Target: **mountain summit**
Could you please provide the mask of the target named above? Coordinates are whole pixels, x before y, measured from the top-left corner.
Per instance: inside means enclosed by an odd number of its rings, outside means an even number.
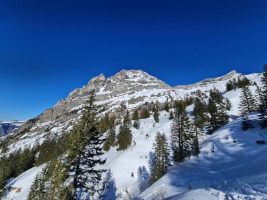
[[[77,123],[80,116],[82,108],[91,89],[96,89],[96,103],[104,108],[103,114],[108,113],[112,113],[119,116],[127,109],[131,111],[147,103],[156,102],[162,104],[167,101],[169,102],[191,96],[198,90],[199,90],[207,94],[209,90],[215,87],[221,91],[225,91],[225,85],[228,80],[242,76],[242,74],[232,71],[224,76],[206,79],[197,83],[191,85],[172,87],[155,77],[141,70],[122,70],[111,77],[106,78],[104,74],[91,78],[88,83],[81,88],[77,88],[70,93],[66,99],[61,100],[53,107],[46,110],[38,116],[28,121],[22,125],[8,142],[15,147],[17,142],[22,143],[26,146],[30,145],[35,141],[42,140],[44,136],[57,137],[71,129],[73,125]],[[249,75],[249,79],[257,79],[258,74]],[[16,149],[11,147],[12,151]]]

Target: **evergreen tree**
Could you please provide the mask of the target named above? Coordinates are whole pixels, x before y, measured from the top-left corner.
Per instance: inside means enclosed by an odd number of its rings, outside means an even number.
[[[227,101],[217,89],[212,89],[214,90],[210,90],[210,97],[208,103],[208,111],[210,115],[210,120],[209,120],[211,132],[219,128],[227,123],[228,123],[229,117],[227,113],[227,110],[231,108],[231,106],[226,104],[229,104],[229,100],[227,103]]]
[[[155,140],[155,143],[153,144],[154,154],[153,162],[150,163],[151,173],[150,183],[152,184],[153,183],[163,176],[163,175],[167,173],[167,169],[169,165],[170,167],[170,161],[169,157],[170,153],[169,154],[169,149],[166,136],[163,134],[157,133]]]
[[[200,152],[199,142],[198,137],[199,135],[199,131],[197,127],[195,125],[195,135],[193,137],[192,153],[192,155],[198,156]]]
[[[267,64],[264,65],[264,70],[263,75],[261,81],[263,86],[261,90],[261,94],[260,105],[259,107],[261,124],[262,128],[263,128],[267,127]]]
[[[106,132],[109,128],[110,130],[111,124],[112,126],[112,121],[110,119],[108,114],[104,114],[106,115],[104,117],[100,119],[99,127],[99,131],[102,133]]]
[[[68,157],[70,164],[69,168],[70,170],[70,175],[73,179],[72,184],[72,195],[74,199],[79,199],[83,197],[87,196],[92,198],[101,192],[101,180],[102,174],[105,170],[96,169],[96,166],[102,165],[106,162],[99,157],[103,154],[102,145],[104,140],[98,130],[96,119],[96,113],[97,109],[94,105],[95,99],[95,95],[94,91],[92,91],[86,104],[84,108],[82,117],[80,122],[78,126],[73,130],[71,141],[72,141],[71,146],[68,153]]]
[[[257,111],[260,112],[261,112],[262,106],[264,103],[264,97],[261,89],[257,84],[256,86],[256,94],[257,94],[256,98],[258,107],[257,106]]]
[[[232,104],[228,98],[225,98],[225,107],[227,111],[230,111],[232,108]]]
[[[169,116],[170,121],[171,120],[174,118],[172,109]]]
[[[139,119],[138,110],[135,110],[132,117],[132,120],[138,120]]]
[[[50,195],[50,199],[52,200],[63,199],[65,193],[64,189],[63,184],[66,179],[67,175],[66,174],[66,169],[63,164],[60,160],[55,160],[57,161],[51,161],[55,163],[53,163],[53,170],[51,176],[51,182]]]
[[[141,111],[140,119],[145,119],[150,117],[150,113],[147,107],[143,107],[142,106]]]
[[[158,106],[154,106],[156,107],[152,110],[155,110],[152,112],[154,112],[153,116],[156,123],[160,122],[159,121],[159,113]]]
[[[253,112],[255,112],[257,109],[256,105],[256,101],[251,92],[249,88],[249,87],[246,86],[242,88],[241,98],[240,105],[240,111],[243,117],[243,118],[247,118],[247,114]]]
[[[103,149],[106,151],[107,151],[111,148],[109,147],[114,147],[116,144],[116,130],[115,123],[114,121],[111,128],[107,133],[108,135],[105,141]]]
[[[238,88],[242,88],[251,84],[249,79],[244,76],[243,78],[238,78],[238,80],[236,84]]]
[[[195,105],[193,111],[193,113],[192,113],[194,117],[194,123],[197,128],[203,129],[206,123],[207,123],[208,117],[206,113],[207,111],[207,105],[198,98],[196,98],[195,101]]]
[[[186,105],[182,106],[178,109],[176,109],[172,125],[171,134],[171,144],[173,152],[174,160],[178,162],[183,160],[186,157],[191,155],[192,148],[194,136],[193,138],[193,132],[194,132],[192,123],[190,121],[186,113],[185,106]]]
[[[33,183],[30,189],[29,195],[28,196],[28,200],[49,200],[51,199],[50,194],[50,190],[48,182],[48,172],[49,164],[47,167],[46,166],[42,172],[37,174]]]
[[[232,89],[236,90],[236,88],[242,88],[251,84],[249,79],[244,76],[245,77],[241,78],[239,76],[238,80],[234,79],[233,80],[229,80],[226,84],[226,90],[229,91],[234,90]]]
[[[231,90],[235,89],[235,86],[233,81],[231,80],[229,80],[226,84],[226,89],[227,91],[231,91]]]
[[[139,120],[135,120],[133,123],[133,127],[137,129],[141,128],[140,127],[140,121]]]
[[[134,120],[133,125],[134,128],[139,129],[140,128],[140,124],[139,119],[138,110],[135,110],[133,114],[132,120],[133,119]]]
[[[117,137],[118,145],[119,145],[118,150],[125,150],[131,145],[132,141],[131,124],[130,117],[129,119],[129,114],[128,109],[124,118],[123,123],[120,127],[119,133]]]
[[[167,112],[169,112],[169,108],[170,109],[168,101],[164,103],[164,110]]]

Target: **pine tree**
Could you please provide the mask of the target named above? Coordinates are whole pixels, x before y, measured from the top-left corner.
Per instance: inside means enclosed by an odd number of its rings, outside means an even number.
[[[170,107],[169,106],[169,102],[168,101],[164,103],[164,110],[167,112],[169,112]]]
[[[194,132],[192,123],[190,121],[186,113],[185,106],[185,104],[175,111],[175,112],[171,130],[171,144],[173,152],[174,160],[178,162],[182,161],[184,158],[191,155],[193,140],[193,132]]]
[[[262,106],[264,103],[264,97],[261,89],[257,84],[256,87],[256,91],[257,97],[256,95],[257,105],[257,111],[260,112],[261,112]]]
[[[141,128],[140,127],[140,121],[139,120],[135,120],[133,123],[133,127],[137,129]]]
[[[150,113],[147,107],[143,107],[142,106],[141,111],[140,119],[145,119],[150,117]]]
[[[132,141],[131,124],[130,117],[129,119],[129,114],[128,109],[124,118],[123,123],[120,127],[119,133],[117,137],[118,145],[119,145],[118,150],[125,150],[131,145]]]
[[[132,120],[138,120],[139,119],[138,110],[135,110],[132,117]]]
[[[232,104],[228,98],[225,98],[225,107],[227,111],[230,111],[232,108]]]
[[[134,128],[139,129],[140,128],[140,124],[139,119],[138,110],[135,110],[132,117],[132,120],[134,120],[133,125]]]
[[[264,65],[264,70],[263,75],[261,81],[263,86],[261,90],[261,97],[260,102],[261,100],[259,108],[260,113],[259,117],[261,121],[261,125],[263,129],[264,128],[267,127],[267,64]]]
[[[251,92],[249,88],[249,87],[246,86],[242,88],[241,99],[240,104],[239,108],[240,106],[240,111],[243,117],[243,118],[247,118],[247,114],[253,112],[255,112],[257,109],[256,105],[256,101]]]
[[[64,189],[63,184],[66,179],[67,175],[66,174],[66,169],[63,164],[60,160],[55,160],[57,161],[52,161],[53,163],[53,170],[51,176],[51,180],[50,199],[53,200],[62,199],[62,196],[63,198],[65,192]]]
[[[172,109],[169,116],[170,121],[171,120],[174,118]]]
[[[196,98],[195,101],[195,105],[193,111],[193,113],[192,113],[194,117],[194,123],[197,128],[203,129],[206,123],[207,123],[208,117],[206,113],[207,111],[207,107],[204,101],[203,103],[199,98]]]
[[[159,121],[159,111],[157,106],[155,106],[154,110],[153,108],[154,113],[153,116],[156,123],[160,122]]]
[[[231,90],[235,89],[235,86],[233,81],[231,80],[229,80],[226,84],[226,89],[227,91],[231,91]]]
[[[74,199],[78,199],[82,197],[87,196],[93,197],[101,192],[101,187],[100,183],[102,174],[105,170],[96,169],[96,166],[102,165],[106,162],[99,157],[103,154],[102,145],[104,140],[101,134],[99,133],[96,120],[96,113],[97,109],[94,105],[95,99],[95,92],[91,90],[89,98],[84,108],[82,117],[80,122],[78,126],[74,129],[71,140],[72,140],[71,146],[68,154],[68,158],[70,163],[69,170],[70,168],[70,174],[73,179],[72,186],[72,195]]]
[[[169,157],[170,153],[169,154],[169,149],[166,136],[163,134],[157,133],[155,140],[155,143],[153,144],[154,154],[153,162],[150,163],[151,173],[150,183],[152,184],[153,183],[163,176],[163,175],[167,173],[167,169],[169,165],[170,167],[170,161]]]
[[[30,189],[29,195],[28,196],[28,200],[49,200],[51,199],[50,194],[50,190],[48,182],[48,177],[49,177],[48,173],[49,163],[48,166],[43,169],[43,171],[37,174]]]
[[[210,115],[210,117],[209,124],[211,128],[210,133],[219,128],[227,123],[228,123],[229,117],[227,113],[227,110],[232,106],[226,105],[229,104],[229,100],[227,104],[227,101],[217,89],[212,89],[214,90],[210,90],[210,97],[208,103],[208,111]]]
[[[192,155],[198,156],[200,152],[199,141],[198,137],[199,135],[199,131],[197,127],[195,125],[194,129],[195,127],[195,135],[193,137],[192,151]]]
[[[115,124],[114,121],[111,128],[107,133],[108,135],[105,141],[103,149],[106,151],[109,151],[110,147],[114,147],[116,144],[116,133]]]

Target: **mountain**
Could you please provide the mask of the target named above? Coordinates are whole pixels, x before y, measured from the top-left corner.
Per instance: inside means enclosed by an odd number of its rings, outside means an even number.
[[[204,196],[216,194],[218,199],[222,197],[229,198],[233,195],[232,199],[243,198],[245,194],[250,195],[251,199],[256,198],[260,199],[265,194],[263,185],[267,182],[263,178],[257,183],[253,180],[261,174],[265,177],[267,173],[263,169],[265,165],[256,173],[241,180],[236,176],[231,179],[231,169],[233,173],[238,171],[250,174],[252,170],[252,166],[246,170],[240,171],[246,162],[245,155],[249,155],[249,160],[258,164],[261,161],[265,163],[265,159],[261,156],[257,158],[254,153],[258,152],[265,155],[266,147],[259,148],[254,142],[260,138],[262,133],[252,134],[260,131],[259,127],[248,134],[240,131],[239,106],[241,89],[226,91],[226,83],[230,80],[247,77],[253,83],[249,87],[255,95],[256,87],[254,83],[261,85],[260,79],[262,75],[258,73],[243,75],[234,71],[220,77],[207,79],[190,85],[172,87],[160,80],[140,70],[123,70],[112,76],[107,78],[102,74],[91,79],[85,86],[74,90],[64,99],[57,102],[54,107],[48,109],[35,118],[24,123],[18,130],[3,141],[8,147],[7,154],[19,149],[30,147],[42,142],[47,138],[55,139],[70,130],[79,120],[83,106],[91,89],[96,89],[96,104],[102,106],[101,115],[107,113],[115,115],[119,118],[124,114],[127,108],[132,113],[134,109],[152,102],[161,104],[190,97],[201,96],[206,100],[210,89],[217,88],[231,102],[232,107],[229,113],[232,121],[211,136],[204,135],[200,136],[201,152],[199,158],[194,157],[190,160],[184,162],[184,176],[181,175],[179,166],[172,167],[166,175],[139,196],[137,170],[143,166],[149,171],[149,158],[155,138],[157,132],[165,133],[169,141],[172,122],[169,118],[169,113],[165,111],[160,111],[159,123],[155,123],[153,117],[140,120],[140,129],[131,128],[135,145],[124,151],[118,151],[114,146],[102,156],[107,160],[104,168],[111,170],[118,192],[122,194],[122,199],[129,193],[129,195],[148,200],[155,191],[160,191],[162,185],[166,185],[167,197],[178,199],[183,198],[182,193],[188,199],[197,194]],[[29,186],[23,187],[24,182],[31,183],[40,167],[29,170],[17,177],[16,182],[22,189],[24,194],[28,194]],[[6,199],[24,199],[13,192]],[[216,149],[216,154],[208,154],[213,143]],[[217,166],[221,164],[224,168],[229,165],[225,173]],[[189,114],[193,109],[193,104],[187,107]],[[243,156],[240,163],[236,161],[239,154]],[[199,180],[200,184],[194,183],[194,175]],[[225,179],[227,183],[222,183],[224,175],[229,176]],[[253,183],[258,184],[259,188],[253,187]],[[173,182],[172,177],[177,178],[177,182]],[[115,129],[118,134],[119,125]],[[209,183],[209,178],[215,181]],[[216,176],[219,176],[218,181],[216,183]],[[243,189],[247,185],[249,190]],[[218,164],[214,162],[223,160]],[[203,172],[203,176],[197,172]],[[238,188],[239,183],[243,186]],[[194,171],[191,166],[196,167]],[[247,137],[242,137],[245,133]],[[233,187],[234,191],[229,190]]]
[[[5,136],[15,131],[25,122],[23,121],[4,121],[0,122],[0,137],[3,136]]]
[[[226,85],[227,81],[242,77],[246,77],[252,82],[256,82],[259,86],[261,74],[257,74],[243,75],[234,71],[220,77],[207,79],[191,85],[172,87],[155,77],[141,70],[122,70],[113,76],[106,78],[104,74],[94,77],[85,85],[81,88],[78,88],[69,93],[68,97],[57,102],[55,106],[46,110],[38,116],[21,125],[12,136],[8,137],[5,142],[9,147],[9,152],[28,147],[39,142],[43,141],[43,138],[48,138],[58,137],[71,129],[79,120],[83,106],[91,89],[96,90],[96,104],[102,106],[102,115],[107,113],[119,116],[127,109],[131,111],[147,103],[156,102],[163,104],[165,101],[172,102],[176,100],[199,95],[206,96],[208,95],[210,89],[217,88],[222,92],[226,92]],[[235,98],[234,104],[240,98],[231,92],[227,96],[230,100]],[[234,105],[232,115],[238,113],[238,105]]]

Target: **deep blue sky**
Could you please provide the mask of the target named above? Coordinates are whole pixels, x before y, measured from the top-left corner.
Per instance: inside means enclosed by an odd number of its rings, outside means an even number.
[[[0,0],[0,120],[19,119],[27,119],[35,116],[54,104],[60,99],[66,97],[70,91],[87,83],[90,78],[102,72],[107,76],[112,75],[122,69],[141,69],[155,76],[172,85],[193,83],[204,78],[222,75],[231,70],[235,69],[243,73],[260,72],[263,64],[267,62],[267,13],[267,0],[213,0],[155,1],[137,0],[131,1],[125,0],[121,1],[111,0],[101,1],[55,0],[51,1],[33,0]]]

